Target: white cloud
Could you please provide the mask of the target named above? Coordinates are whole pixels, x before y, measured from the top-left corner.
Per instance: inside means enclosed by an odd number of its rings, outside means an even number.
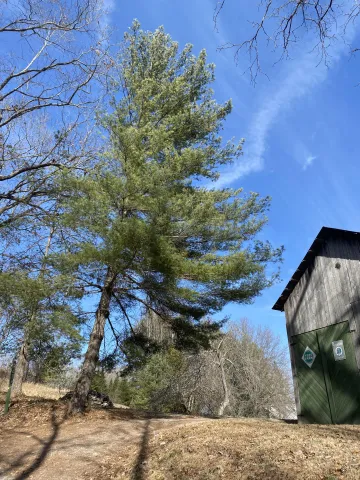
[[[313,161],[318,157],[311,155],[306,157],[303,163],[302,168],[304,171],[313,164]]]
[[[319,62],[319,58],[316,52],[310,52],[304,49],[305,53],[295,62],[286,66],[283,79],[278,84],[276,90],[269,88],[264,92],[262,104],[253,116],[246,136],[249,140],[244,147],[244,156],[228,171],[223,172],[217,183],[218,187],[227,186],[246,174],[264,169],[264,159],[269,134],[272,128],[276,123],[280,115],[284,114],[292,106],[295,101],[308,94],[326,79],[329,71],[329,67]],[[355,36],[355,29],[349,29],[346,41],[335,44],[329,49],[329,58],[331,58],[331,67],[345,55],[349,54],[349,44]],[[310,154],[303,165],[304,170],[310,166],[315,158]]]

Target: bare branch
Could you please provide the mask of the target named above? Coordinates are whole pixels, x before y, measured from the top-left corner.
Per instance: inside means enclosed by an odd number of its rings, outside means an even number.
[[[11,224],[11,217],[17,220],[25,218],[34,208],[42,210],[41,204],[46,200],[51,205],[51,197],[47,196],[52,189],[54,175],[59,168],[83,168],[97,154],[93,144],[87,145],[90,139],[89,131],[94,127],[94,111],[107,93],[109,86],[108,74],[114,65],[108,53],[109,45],[99,26],[102,13],[100,0],[79,0],[75,2],[67,2],[63,0],[24,0],[13,2],[9,0],[0,15],[0,34],[5,42],[11,32],[11,44],[18,42],[16,50],[12,51],[10,45],[1,58],[0,69],[0,181],[2,185],[0,200],[0,225]]]
[[[297,43],[307,35],[313,43],[313,49],[317,50],[320,56],[320,62],[329,63],[329,48],[335,41],[340,39],[346,41],[346,31],[349,24],[357,21],[360,13],[360,3],[356,0],[351,0],[350,5],[338,0],[261,0],[259,6],[261,20],[252,22],[254,32],[251,37],[238,43],[232,42],[219,46],[220,50],[231,48],[235,50],[235,58],[236,62],[244,49],[249,55],[249,70],[252,82],[256,82],[257,75],[261,72],[261,66],[259,50],[259,45],[265,43],[272,46],[274,50],[280,50],[280,60],[289,57],[293,45]],[[219,15],[226,4],[226,0],[222,0],[217,3],[214,12],[214,24],[216,29]]]
[[[133,335],[135,335],[135,333],[132,326],[131,322],[127,313],[120,300],[115,293],[114,291],[112,294],[114,298],[119,306],[122,312],[128,323],[130,329]]]

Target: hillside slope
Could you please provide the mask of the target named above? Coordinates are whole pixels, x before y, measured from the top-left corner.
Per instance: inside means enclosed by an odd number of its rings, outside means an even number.
[[[15,402],[7,416],[0,416],[0,480],[78,480],[82,478],[100,479],[104,459],[108,456],[119,458],[130,444],[136,449],[141,443],[145,431],[151,436],[162,430],[178,425],[201,421],[202,419],[177,415],[162,416],[128,409],[114,408],[107,410],[92,410],[83,416],[76,416],[69,419],[65,418],[66,402],[36,399],[32,398]],[[4,404],[0,402],[1,411]]]
[[[77,479],[98,480],[122,479],[135,480],[210,480],[214,479],[269,480],[360,480],[360,426],[300,426],[277,421],[250,419],[207,419],[176,415],[160,416],[143,412],[115,408],[106,411],[93,410],[83,416],[66,419],[64,415],[67,406],[62,402],[36,399],[24,399],[14,404],[8,416],[0,418],[0,480],[73,480]]]
[[[215,479],[268,480],[360,480],[360,426],[327,426],[286,424],[281,422],[251,419],[229,419],[227,420],[213,420],[193,425],[188,425],[162,432],[150,439],[144,438],[141,448],[131,447],[118,458],[109,456],[98,470],[94,478],[104,479],[161,480],[211,480]]]

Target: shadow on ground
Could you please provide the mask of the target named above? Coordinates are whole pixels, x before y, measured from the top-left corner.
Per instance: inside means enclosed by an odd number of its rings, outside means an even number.
[[[2,418],[0,441],[0,478],[8,480],[21,480],[31,478],[42,480],[62,480],[79,479],[86,469],[94,471],[103,466],[105,457],[109,455],[119,455],[127,445],[139,445],[138,458],[133,467],[132,478],[139,480],[144,479],[144,471],[147,458],[150,433],[156,429],[161,429],[191,420],[191,417],[117,408],[105,409],[91,409],[83,416],[66,417],[66,402],[48,401],[37,399],[19,399],[14,402],[9,414]]]
[[[146,472],[145,471],[146,467],[146,463],[148,459],[149,449],[149,439],[151,419],[148,419],[145,424],[143,433],[138,454],[136,460],[135,464],[132,471],[131,478],[133,480],[145,480],[146,476]]]
[[[22,471],[16,474],[13,480],[25,480],[37,470],[42,464],[50,452],[51,448],[58,436],[61,424],[65,421],[66,417],[63,415],[61,419],[57,418],[55,406],[53,404],[51,415],[51,434],[44,440],[35,435],[29,435],[28,432],[16,432],[20,434],[26,434],[27,437],[31,436],[33,440],[37,441],[40,446],[40,451],[33,461]],[[9,467],[5,468],[5,470],[0,471],[1,478],[11,474],[15,470],[22,466],[30,456],[35,452],[31,449],[26,451],[15,459],[9,462]],[[3,460],[5,456],[1,455],[0,459]]]

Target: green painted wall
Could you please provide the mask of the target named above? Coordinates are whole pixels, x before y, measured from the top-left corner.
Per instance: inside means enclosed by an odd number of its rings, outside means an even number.
[[[301,334],[293,337],[297,379],[299,391],[301,410],[301,416],[300,420],[304,423],[311,423],[360,424],[360,377],[355,358],[353,341],[348,322],[338,324]],[[341,353],[341,345],[337,355],[334,353],[333,342],[342,341],[344,346]],[[314,353],[315,357],[308,351],[304,362],[304,353],[307,347]],[[342,352],[347,357],[342,359]]]

